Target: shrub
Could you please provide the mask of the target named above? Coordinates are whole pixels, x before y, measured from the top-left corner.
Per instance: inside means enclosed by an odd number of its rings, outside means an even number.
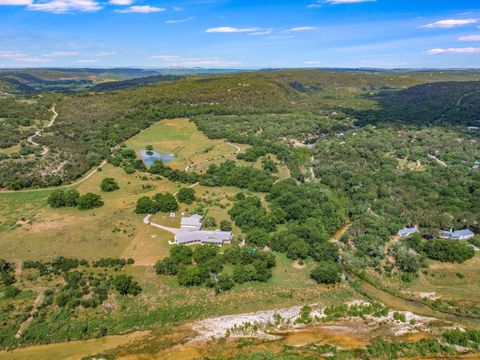
[[[168,257],[158,261],[155,265],[155,270],[158,275],[176,275],[178,271],[178,264],[170,257]]]
[[[402,322],[406,322],[406,315],[404,313],[398,312],[394,312],[393,316],[394,320]]]
[[[203,245],[205,246],[200,246],[196,248],[193,252],[193,260],[198,264],[206,262],[208,260],[216,257],[218,253],[218,247],[214,245]]]
[[[167,193],[162,193],[156,194],[153,198],[153,200],[157,209],[157,211],[166,212],[170,212],[177,211],[179,207],[175,197],[170,193],[166,192]]]
[[[6,298],[14,298],[21,292],[17,287],[10,285],[6,287],[5,290],[4,294]]]
[[[206,228],[215,228],[217,225],[215,218],[212,217],[212,216],[208,216],[204,218],[203,222],[203,226]]]
[[[310,251],[310,247],[308,243],[304,240],[303,239],[299,239],[289,245],[287,251],[287,257],[293,260],[300,259],[306,259]]]
[[[78,200],[78,206],[80,210],[86,210],[91,209],[98,208],[104,205],[104,203],[101,198],[100,195],[92,193],[87,193],[85,194],[80,196]]]
[[[310,272],[310,277],[318,283],[325,284],[333,284],[338,283],[341,279],[341,267],[337,264],[328,262],[324,262]]]
[[[311,255],[316,261],[335,262],[339,259],[338,247],[334,244],[329,242],[322,242],[317,244],[313,247]]]
[[[421,264],[419,257],[414,253],[401,249],[395,253],[395,257],[398,268],[402,271],[409,273],[416,274],[420,268]]]
[[[220,274],[217,279],[217,281],[215,287],[215,291],[218,295],[222,292],[227,291],[233,288],[235,283],[234,282],[231,276],[226,274]]]
[[[115,290],[116,290],[122,295],[126,295],[130,294],[135,296],[139,294],[142,290],[139,284],[134,280],[132,276],[121,274],[122,275],[117,275],[113,280],[112,284]]]
[[[178,271],[177,278],[178,283],[182,286],[197,286],[202,284],[204,277],[199,267],[190,265],[191,266],[181,266]]]
[[[135,213],[140,214],[151,214],[156,212],[157,211],[157,207],[154,201],[148,197],[142,197],[137,200],[136,208],[135,209]]]
[[[192,263],[192,258],[193,252],[191,248],[186,246],[178,245],[173,247],[172,247],[170,251],[170,258],[177,264],[179,264],[188,265]]]
[[[468,245],[460,241],[450,240],[430,240],[426,245],[424,250],[427,256],[431,259],[437,260],[443,262],[451,262],[462,263],[467,260],[475,256],[475,251]]]
[[[252,245],[260,247],[264,247],[264,246],[269,244],[270,242],[270,235],[263,229],[259,228],[255,228],[247,232],[245,240],[248,245]]]
[[[101,183],[100,187],[102,191],[107,192],[111,192],[119,189],[120,188],[117,182],[112,178],[104,178]]]
[[[179,202],[187,204],[192,204],[195,200],[195,190],[192,188],[184,188],[180,189],[177,195],[177,198]]]
[[[220,226],[219,227],[221,231],[231,231],[232,229],[232,223],[229,221],[224,219],[220,222]]]
[[[74,190],[54,190],[50,195],[47,200],[48,204],[53,208],[69,207],[73,207],[77,206],[80,195],[78,191]]]

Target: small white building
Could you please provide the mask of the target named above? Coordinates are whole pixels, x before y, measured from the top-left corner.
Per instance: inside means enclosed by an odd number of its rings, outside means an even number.
[[[199,231],[202,225],[202,216],[196,214],[190,217],[182,217],[180,225],[181,229],[191,230],[192,231]]]
[[[404,228],[398,231],[398,236],[400,236],[402,238],[407,238],[409,237],[413,234],[418,232],[418,229],[415,227],[411,228]]]

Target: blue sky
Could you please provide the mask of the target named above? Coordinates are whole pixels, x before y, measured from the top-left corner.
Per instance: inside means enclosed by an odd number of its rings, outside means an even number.
[[[112,66],[163,67],[247,68],[270,67],[314,67],[455,68],[480,67],[480,2],[476,0],[243,0],[0,0],[0,67],[108,67]]]

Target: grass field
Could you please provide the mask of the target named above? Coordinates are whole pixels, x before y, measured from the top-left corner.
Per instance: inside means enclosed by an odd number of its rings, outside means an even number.
[[[81,193],[92,192],[101,194],[105,204],[102,208],[86,211],[71,208],[53,209],[46,204],[51,190],[46,191],[0,194],[0,257],[19,264],[26,260],[40,260],[49,261],[56,255],[94,260],[104,257],[134,257],[136,265],[127,267],[127,272],[134,276],[144,290],[136,298],[116,296],[109,300],[114,306],[114,310],[107,310],[103,307],[78,311],[73,318],[55,307],[43,320],[34,319],[28,329],[29,334],[41,337],[49,333],[48,340],[43,337],[40,342],[56,342],[70,340],[69,334],[76,333],[85,326],[89,329],[108,327],[108,335],[119,334],[134,330],[153,329],[212,316],[247,312],[308,303],[341,303],[357,295],[346,284],[331,288],[315,285],[308,279],[313,263],[308,263],[302,268],[293,267],[293,262],[282,255],[277,255],[277,265],[274,269],[272,279],[266,283],[249,283],[238,286],[225,294],[215,295],[213,290],[202,287],[187,288],[178,286],[175,277],[156,276],[153,266],[156,261],[168,255],[170,247],[167,241],[173,238],[171,233],[143,224],[143,215],[134,214],[135,203],[139,197],[167,191],[175,193],[182,185],[145,174],[136,173],[128,176],[122,168],[108,165],[75,188]],[[173,165],[178,168],[212,157],[224,156],[233,158],[235,149],[223,141],[209,141],[187,119],[163,121],[143,132],[129,141],[127,146],[139,150],[151,144],[157,151],[176,154],[178,158]],[[238,192],[236,188],[195,186],[197,201],[190,205],[181,204],[177,217],[171,219],[168,215],[157,214],[151,220],[169,226],[178,226],[181,213],[192,213],[197,207],[201,207],[219,223],[224,219],[229,219],[228,211],[232,204],[230,198]],[[109,193],[101,193],[99,186],[104,177],[113,177],[119,184],[120,190]],[[28,295],[23,301],[22,309],[32,303],[41,289],[32,286],[29,290],[21,293]],[[92,341],[73,346],[72,351],[85,354],[96,344],[102,349],[103,345]],[[64,348],[52,346],[50,354],[61,354]],[[238,234],[240,229],[234,228],[234,233]],[[207,152],[202,151],[207,147],[211,149]],[[0,299],[0,304],[6,299]]]
[[[409,289],[417,294],[426,293],[432,293],[434,297],[438,297],[446,301],[451,300],[461,304],[474,304],[480,308],[480,300],[478,295],[480,294],[480,283],[478,280],[480,277],[480,254],[477,253],[475,257],[467,261],[463,264],[454,264],[450,263],[430,262],[427,270],[420,272],[418,279],[416,279]]]
[[[150,175],[137,173],[132,175],[126,174],[122,169],[108,164],[86,181],[75,187],[81,193],[93,192],[101,194],[106,205],[98,209],[86,211],[71,208],[53,209],[48,206],[47,199],[52,190],[32,192],[0,193],[0,252],[2,258],[15,261],[34,260],[49,260],[57,255],[95,259],[103,257],[133,257],[142,265],[153,265],[158,259],[168,255],[169,246],[167,241],[172,239],[172,235],[164,231],[144,225],[142,216],[133,213],[137,199],[142,196],[151,196],[159,192],[176,192],[182,185],[165,180],[159,180]],[[152,144],[157,151],[176,154],[177,158],[172,165],[182,169],[191,163],[224,156],[234,158],[235,148],[222,141],[211,141],[198,131],[193,123],[185,119],[163,120],[128,141],[126,145],[138,151]],[[238,190],[231,188],[210,188],[198,186],[195,191],[202,201],[188,206],[182,205],[180,212],[192,212],[199,204],[217,219],[217,223],[228,218],[228,209],[231,205],[227,198],[233,196]],[[104,177],[112,177],[120,184],[120,190],[110,193],[100,193],[100,183]]]
[[[235,152],[235,148],[227,144],[227,142],[222,140],[210,140],[202,133],[198,131],[194,123],[187,119],[174,119],[162,121],[148,128],[126,142],[127,147],[134,149],[137,153],[142,150],[148,145],[152,145],[157,152],[168,154],[174,154],[177,158],[168,165],[177,169],[184,169],[189,165],[220,158],[232,158]]]

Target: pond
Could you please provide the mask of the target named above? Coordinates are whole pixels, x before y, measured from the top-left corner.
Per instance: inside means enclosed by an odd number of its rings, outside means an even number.
[[[165,164],[174,160],[175,160],[175,156],[173,155],[157,153],[158,152],[153,151],[141,150],[140,154],[143,160],[147,166],[151,166],[154,164],[155,160],[159,160],[158,159],[162,160]]]

